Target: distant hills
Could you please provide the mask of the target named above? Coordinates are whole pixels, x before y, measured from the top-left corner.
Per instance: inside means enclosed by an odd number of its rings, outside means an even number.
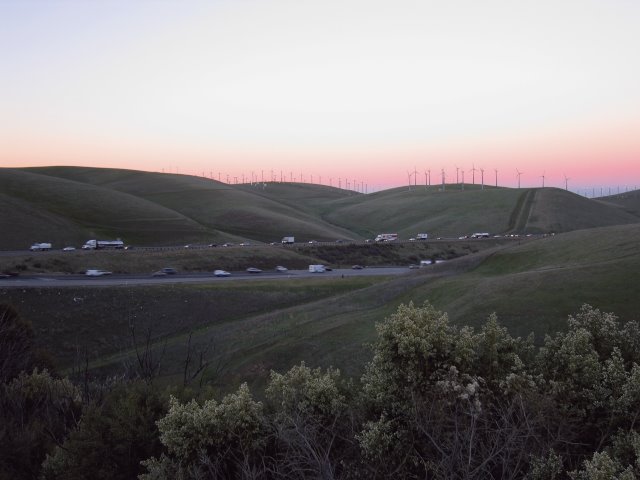
[[[299,241],[348,239],[361,240],[386,231],[399,233],[401,238],[409,238],[419,232],[426,232],[433,236],[456,236],[484,230],[493,234],[557,232],[640,222],[640,197],[635,191],[594,201],[557,188],[531,189],[499,188],[475,185],[448,185],[441,191],[441,186],[397,188],[366,195],[329,186],[295,183],[278,183],[231,185],[200,177],[129,170],[80,167],[40,167],[16,169],[0,169],[0,249],[22,249],[37,241],[53,242],[55,246],[78,245],[91,238],[122,238],[127,244],[160,245],[251,240],[255,242],[279,241],[284,235],[294,235]]]

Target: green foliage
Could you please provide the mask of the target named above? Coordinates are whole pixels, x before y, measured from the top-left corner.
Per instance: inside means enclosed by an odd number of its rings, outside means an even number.
[[[14,307],[6,304],[0,304],[0,383],[4,383],[14,378],[23,371],[31,371],[34,366],[34,334],[33,329],[30,323],[22,319]]]
[[[8,383],[0,385],[0,478],[36,478],[46,454],[52,451],[56,445],[61,445],[65,437],[79,423],[81,412],[81,400],[80,391],[67,379],[58,379],[53,377],[46,371],[34,370],[32,374],[22,373]]]
[[[246,384],[243,384],[236,393],[226,395],[220,403],[213,399],[205,401],[201,407],[195,400],[184,404],[171,397],[169,412],[158,422],[161,443],[166,447],[166,452],[159,459],[153,458],[143,463],[150,472],[140,477],[149,480],[159,478],[202,478],[203,475],[210,474],[218,478],[230,478],[239,473],[243,465],[260,460],[257,456],[264,444],[263,433],[265,428],[262,403],[253,400]]]
[[[97,480],[111,480],[135,478],[144,471],[140,462],[160,453],[159,431],[156,423],[166,412],[165,403],[157,391],[143,381],[119,386],[107,395],[101,403],[87,406],[84,411],[78,428],[71,432],[62,446],[56,448],[43,464],[43,478],[49,480],[69,480],[81,478],[91,478]]]
[[[301,365],[292,367],[287,373],[281,374],[272,371],[270,380],[265,392],[267,397],[274,405],[279,414],[292,416],[299,415],[316,415],[329,418],[343,412],[347,407],[345,386],[340,384],[340,371],[330,368],[325,373],[319,368],[312,370],[303,363]]]

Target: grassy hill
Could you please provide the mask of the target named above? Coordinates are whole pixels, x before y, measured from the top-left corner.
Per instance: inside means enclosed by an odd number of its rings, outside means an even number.
[[[412,236],[419,232],[429,232],[432,236],[453,237],[478,231],[496,233],[532,233],[563,232],[586,228],[640,222],[640,216],[627,212],[616,206],[593,201],[557,188],[531,189],[511,189],[465,185],[464,190],[460,187],[448,186],[442,192],[439,187],[398,188],[375,193],[371,195],[351,197],[334,201],[325,218],[338,225],[349,225],[363,236],[371,236],[382,231],[398,232],[403,237]]]
[[[597,201],[602,202],[608,205],[615,205],[620,207],[625,211],[629,213],[640,217],[640,190],[634,190],[632,191],[598,198]]]
[[[433,237],[454,237],[478,231],[497,233],[523,233],[560,232],[611,225],[640,222],[640,207],[635,197],[619,197],[602,200],[590,200],[560,189],[513,189],[474,185],[448,185],[441,192],[441,186],[397,188],[366,195],[327,186],[296,183],[277,183],[230,185],[199,177],[128,170],[79,167],[40,167],[20,169],[0,169],[0,226],[6,234],[0,239],[0,249],[23,248],[36,241],[51,241],[58,247],[68,244],[78,244],[95,237],[122,238],[129,244],[150,245],[235,241],[246,239],[261,242],[277,241],[285,235],[294,235],[298,241],[370,238],[381,232],[398,232],[402,238],[409,238],[419,232],[427,232]]]
[[[171,210],[190,219],[207,229],[213,229],[235,236],[264,242],[279,241],[283,236],[292,234],[303,240],[314,239],[318,240],[342,238],[353,238],[353,232],[336,227],[302,210],[260,194],[260,189],[244,186],[230,185],[199,177],[124,170],[86,168],[76,167],[47,167],[28,170],[48,175],[81,181],[89,185],[94,185],[133,195]],[[318,187],[317,191],[325,188]],[[268,184],[270,188],[275,184]]]
[[[223,380],[231,384],[240,380],[263,381],[270,369],[282,370],[302,360],[311,365],[336,365],[350,374],[357,374],[369,354],[364,344],[375,337],[375,324],[393,311],[399,303],[430,301],[460,325],[479,326],[492,311],[516,335],[536,334],[537,338],[564,327],[567,317],[585,303],[616,313],[624,320],[637,320],[640,307],[637,286],[640,280],[640,224],[575,231],[531,241],[496,247],[394,278],[356,279],[314,279],[307,281],[242,283],[206,285],[165,285],[138,287],[39,289],[7,289],[0,291],[0,297],[16,305],[34,324],[39,342],[62,355],[68,367],[79,344],[88,347],[95,368],[120,369],[130,353],[130,323],[142,329],[152,326],[158,348],[164,351],[165,376],[174,380],[178,378],[189,330],[194,332],[193,344],[211,349],[215,358],[224,364]]]
[[[55,246],[78,245],[91,238],[102,237],[110,238],[121,237],[130,243],[153,243],[161,239],[165,242],[177,242],[215,236],[216,232],[175,211],[139,197],[107,188],[23,170],[9,169],[0,169],[0,230],[3,234],[0,240],[0,248],[26,248],[35,241],[53,242]]]

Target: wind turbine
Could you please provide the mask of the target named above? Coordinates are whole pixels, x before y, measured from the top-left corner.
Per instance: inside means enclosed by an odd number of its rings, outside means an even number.
[[[411,179],[412,173],[408,171],[407,170],[408,180],[408,189],[411,190]]]
[[[495,187],[499,186],[498,185],[498,169],[494,169],[495,173]]]
[[[461,190],[464,190],[465,182],[464,177],[465,173],[463,169],[462,171],[462,177]]]
[[[542,182],[542,188],[546,187],[545,186],[545,172],[543,172],[542,176],[541,174]]]
[[[470,170],[472,173],[472,184],[475,185],[475,171],[478,171],[476,170],[474,164],[472,164],[472,169]]]
[[[459,168],[456,164],[456,184],[459,184]]]
[[[417,173],[418,173],[416,168],[414,165],[414,173],[413,171],[414,179],[414,186],[417,187]]]
[[[480,168],[481,176],[481,188],[483,191],[484,187],[484,169],[482,168]]]
[[[442,179],[442,190],[444,193],[445,189],[445,172],[444,167],[441,171]]]
[[[523,173],[524,172],[520,172],[517,168],[516,170],[518,179],[518,189],[520,189],[520,177]]]
[[[424,171],[425,177],[425,191],[427,188],[427,183],[428,181],[427,172],[426,170]]]
[[[430,169],[427,170],[427,171],[429,175],[429,187],[430,185]]]
[[[569,191],[568,190],[568,181],[571,179],[567,177],[565,173],[564,177],[565,179],[565,190]]]

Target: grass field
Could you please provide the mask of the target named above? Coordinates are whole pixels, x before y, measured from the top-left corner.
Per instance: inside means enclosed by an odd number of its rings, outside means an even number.
[[[585,303],[617,314],[624,320],[638,320],[640,272],[640,207],[633,193],[593,201],[559,189],[482,188],[478,185],[402,188],[365,195],[329,187],[304,184],[228,185],[197,177],[120,170],[67,167],[29,169],[0,169],[0,250],[26,248],[35,241],[52,241],[57,248],[95,238],[122,238],[129,244],[171,244],[278,240],[292,234],[299,240],[364,239],[385,231],[399,233],[403,239],[425,231],[432,237],[457,236],[474,232],[566,232],[540,239],[406,242],[397,244],[333,244],[193,249],[51,252],[0,255],[0,269],[30,273],[77,273],[93,267],[124,273],[150,273],[168,265],[182,271],[242,270],[249,266],[271,269],[278,264],[301,269],[313,262],[341,266],[407,265],[425,259],[447,259],[442,263],[392,278],[313,279],[272,283],[264,281],[207,285],[160,285],[135,287],[0,289],[0,302],[12,303],[35,327],[38,344],[50,350],[62,368],[71,368],[85,351],[94,372],[113,374],[132,362],[131,326],[140,336],[149,331],[156,354],[163,351],[162,376],[168,382],[179,382],[190,331],[194,349],[206,349],[215,365],[224,366],[212,373],[216,381],[231,386],[245,379],[260,384],[271,369],[284,370],[304,359],[309,365],[334,366],[356,376],[369,355],[365,344],[375,337],[375,326],[401,303],[430,301],[459,325],[479,326],[493,311],[514,335],[536,334],[537,338],[564,327],[567,317]]]
[[[245,380],[261,384],[271,369],[283,370],[303,360],[310,365],[337,366],[350,375],[358,375],[369,353],[365,344],[375,337],[375,324],[394,311],[400,303],[429,301],[448,314],[454,323],[478,327],[493,311],[514,335],[526,335],[533,331],[539,341],[548,333],[564,328],[567,316],[577,311],[584,302],[614,312],[624,320],[638,320],[640,300],[636,290],[640,280],[640,225],[628,225],[571,232],[528,242],[500,245],[394,278],[313,279],[301,281],[234,283],[219,285],[165,285],[138,287],[43,289],[5,289],[0,291],[0,301],[13,303],[35,326],[39,343],[53,351],[63,367],[71,366],[77,353],[88,349],[93,367],[103,372],[116,372],[132,359],[130,325],[134,324],[140,333],[151,326],[157,352],[163,351],[163,377],[168,382],[180,382],[189,331],[194,332],[192,341],[196,348],[209,347],[216,364],[225,366],[216,373],[216,381],[229,386]]]
[[[131,245],[168,245],[249,240],[268,243],[293,234],[298,241],[371,238],[380,232],[396,232],[405,239],[424,231],[435,237],[459,236],[479,231],[495,233],[562,232],[608,225],[636,223],[640,221],[640,212],[635,201],[611,198],[606,201],[590,200],[560,189],[516,189],[471,185],[446,185],[442,192],[441,186],[397,188],[366,195],[333,187],[295,183],[276,183],[232,185],[200,177],[126,170],[77,167],[41,167],[20,169],[0,169],[0,250],[25,249],[34,242],[52,242],[57,249],[67,245],[77,246],[92,238],[120,238]]]

